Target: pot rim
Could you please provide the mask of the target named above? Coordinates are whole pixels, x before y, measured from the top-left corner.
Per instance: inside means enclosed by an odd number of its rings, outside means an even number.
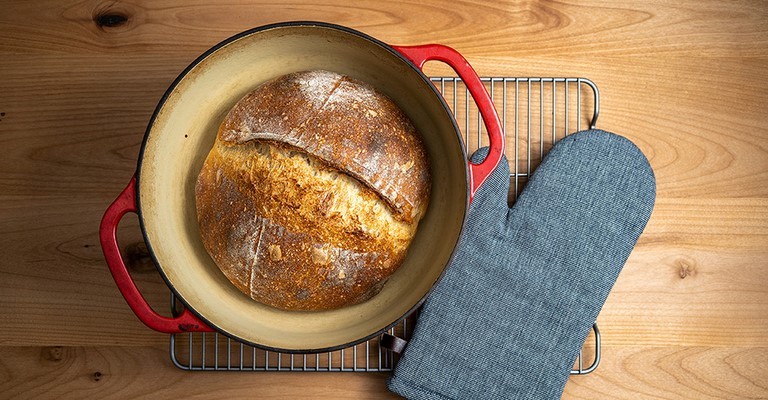
[[[257,343],[231,334],[197,312],[171,283],[155,254],[146,232],[141,203],[141,168],[148,139],[157,117],[171,94],[179,84],[198,64],[223,47],[237,40],[260,32],[278,28],[293,27],[317,27],[333,29],[358,36],[377,45],[399,59],[411,68],[436,95],[449,118],[460,143],[463,142],[460,129],[447,103],[442,95],[423,72],[409,60],[390,45],[367,34],[345,26],[330,23],[313,21],[289,21],[255,27],[226,38],[204,52],[188,65],[174,80],[163,94],[151,116],[144,134],[138,157],[136,170],[134,175],[136,180],[136,213],[138,217],[141,232],[149,254],[163,280],[175,297],[187,309],[218,333],[235,340],[260,349],[287,354],[300,354],[330,352],[351,347],[383,334],[411,315],[424,303],[439,281],[444,277],[446,268],[454,259],[465,228],[470,199],[470,173],[468,168],[465,169],[466,192],[464,212],[456,244],[453,248],[446,264],[427,292],[400,317],[375,332],[364,337],[341,344],[317,349],[284,349]],[[468,160],[465,146],[460,146],[464,159]]]

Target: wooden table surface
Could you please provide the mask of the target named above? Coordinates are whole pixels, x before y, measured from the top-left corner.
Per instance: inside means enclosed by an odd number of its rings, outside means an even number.
[[[460,51],[483,76],[586,76],[600,87],[602,99],[599,127],[623,134],[637,144],[649,158],[658,181],[657,203],[651,219],[598,319],[603,334],[602,363],[594,373],[570,378],[563,398],[744,399],[768,398],[768,92],[768,3],[761,1],[648,1],[644,2],[540,1],[331,1],[263,2],[234,0],[228,2],[55,0],[2,1],[0,12],[0,398],[134,398],[139,396],[225,398],[394,398],[385,388],[385,373],[193,373],[177,370],[168,359],[168,336],[146,329],[128,308],[108,272],[97,237],[101,214],[131,178],[146,125],[161,95],[181,70],[211,45],[248,28],[288,20],[318,20],[350,26],[391,44],[443,43]],[[140,248],[141,234],[133,214],[120,225],[121,245],[132,254],[133,274],[151,303],[163,308],[168,291]]]

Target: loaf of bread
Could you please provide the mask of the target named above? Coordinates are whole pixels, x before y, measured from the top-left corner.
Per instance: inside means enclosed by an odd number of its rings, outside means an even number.
[[[215,143],[204,163],[195,187],[197,216],[203,243],[216,264],[233,284],[256,301],[285,310],[328,310],[363,302],[378,293],[388,277],[400,266],[419,223],[427,208],[430,194],[430,173],[425,147],[411,121],[392,101],[369,85],[344,75],[319,70],[289,74],[266,82],[245,96],[229,111],[219,129]]]

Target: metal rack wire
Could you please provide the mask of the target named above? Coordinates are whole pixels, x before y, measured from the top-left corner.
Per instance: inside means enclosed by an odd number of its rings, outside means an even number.
[[[597,86],[586,78],[498,77],[481,78],[495,103],[506,134],[506,155],[510,165],[510,203],[514,201],[531,174],[554,143],[568,134],[595,126],[599,113],[599,92]],[[187,333],[170,336],[170,358],[177,368],[193,371],[304,371],[327,372],[376,372],[391,371],[398,360],[397,355],[380,345],[380,339],[376,338],[349,348],[332,352],[312,354],[288,354],[268,351],[239,342],[218,333]],[[476,105],[460,78],[452,77],[436,77],[430,79],[443,95],[464,135],[464,142],[468,154],[487,144],[487,133]],[[596,323],[572,369],[571,374],[588,374],[596,369],[600,360],[600,333]],[[417,316],[410,316],[389,330],[389,334],[408,340]],[[171,294],[171,309],[178,313],[179,303]]]

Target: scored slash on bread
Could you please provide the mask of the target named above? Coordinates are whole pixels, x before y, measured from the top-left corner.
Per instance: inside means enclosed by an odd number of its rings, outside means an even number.
[[[419,136],[409,119],[391,100],[368,85],[345,76],[326,71],[311,71],[287,75],[265,83],[238,102],[221,124],[215,144],[203,166],[196,187],[196,204],[201,234],[207,250],[224,274],[242,291],[257,301],[279,308],[293,310],[325,310],[362,302],[376,294],[389,276],[399,267],[429,201],[430,177],[426,152]]]
[[[292,145],[322,160],[338,170],[353,176],[376,191],[396,212],[398,217],[410,222],[415,216],[423,214],[429,192],[429,169],[424,148],[414,127],[405,114],[390,100],[370,86],[346,76],[327,71],[312,71],[287,75],[251,92],[232,109],[222,125],[220,139],[238,145],[255,139],[272,140]]]

